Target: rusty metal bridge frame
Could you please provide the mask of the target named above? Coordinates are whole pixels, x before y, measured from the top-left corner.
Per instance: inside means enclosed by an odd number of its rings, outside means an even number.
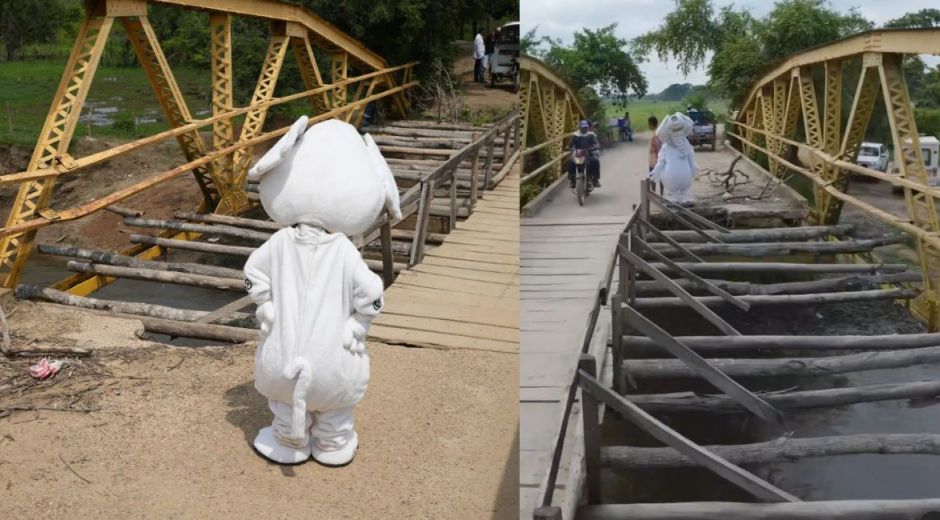
[[[746,159],[756,166],[763,160],[773,175],[780,178],[797,173],[812,181],[814,192],[812,219],[818,224],[833,224],[839,221],[843,205],[847,203],[880,221],[900,229],[915,239],[923,278],[924,293],[912,303],[912,311],[934,331],[940,329],[940,227],[936,200],[940,191],[928,186],[914,115],[902,69],[905,55],[940,54],[940,28],[869,31],[803,51],[784,60],[755,83],[727,133]],[[883,98],[895,153],[898,175],[887,174],[854,164],[878,99]],[[901,218],[847,193],[850,173],[881,180],[903,189],[907,205],[907,216]],[[848,114],[843,118],[843,83],[857,82]],[[809,165],[796,164],[791,158],[794,150],[809,156]],[[797,124],[803,119],[803,141],[796,141]],[[823,76],[823,91],[818,94],[814,74]],[[857,77],[847,77],[851,66],[859,71]]]
[[[579,121],[585,117],[575,92],[567,82],[547,65],[534,57],[522,55],[520,59],[521,79],[519,92],[520,100],[521,130],[523,158],[544,149],[547,153],[548,160],[530,172],[524,172],[521,181],[522,186],[534,184],[548,174],[553,182],[561,176],[563,159],[568,155],[565,151],[565,141],[570,139]],[[535,142],[529,142],[530,132]]]
[[[16,286],[38,229],[54,223],[78,219],[126,199],[156,185],[192,171],[204,197],[198,212],[237,215],[254,206],[246,191],[246,177],[253,146],[282,136],[288,127],[263,133],[264,120],[270,107],[300,99],[310,100],[312,111],[310,124],[335,117],[359,125],[367,104],[386,97],[404,117],[410,108],[406,90],[419,84],[411,79],[414,63],[390,67],[385,60],[307,9],[273,0],[85,0],[85,16],[26,172],[0,176],[0,184],[19,184],[19,189],[4,228],[0,229],[0,273],[5,293]],[[81,158],[70,157],[68,149],[113,24],[122,24],[152,87],[170,129],[164,132]],[[212,117],[194,120],[147,16],[148,5],[162,4],[206,11],[210,13]],[[49,206],[58,177],[72,175],[111,159],[171,139],[177,139],[187,162],[78,207],[57,210]],[[235,108],[233,93],[232,16],[247,16],[271,21],[269,46],[249,106]],[[307,91],[275,98],[275,87],[289,48],[294,53]],[[76,274],[56,286],[77,294],[88,294],[114,280],[98,275]],[[158,256],[161,248],[138,245],[122,252],[146,260]],[[329,54],[332,69],[329,83],[321,76],[314,51]],[[194,232],[164,232],[165,237],[192,240],[200,236]],[[206,144],[199,132],[209,126],[212,130],[212,144]],[[239,136],[235,136],[234,119],[245,116]]]

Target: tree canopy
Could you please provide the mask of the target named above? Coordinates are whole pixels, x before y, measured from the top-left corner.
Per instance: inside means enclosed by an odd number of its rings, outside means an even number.
[[[661,59],[673,58],[678,62],[680,72],[687,74],[694,69],[707,64],[711,86],[717,90],[729,92],[733,103],[740,102],[756,79],[772,64],[789,54],[861,31],[872,28],[873,24],[865,19],[854,9],[846,13],[835,12],[825,0],[783,0],[776,3],[768,15],[758,20],[747,10],[735,9],[733,5],[716,10],[711,0],[674,0],[677,8],[666,17],[660,27],[641,36],[634,41],[634,49],[641,55],[655,54]]]
[[[0,2],[0,39],[3,43],[7,60],[12,60],[17,58],[21,49],[29,44],[54,42],[59,35],[62,23],[73,23],[79,19],[79,9],[77,4],[64,0],[5,0]]]

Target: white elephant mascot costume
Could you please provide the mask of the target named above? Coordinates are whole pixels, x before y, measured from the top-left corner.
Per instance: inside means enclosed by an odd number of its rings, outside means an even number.
[[[370,364],[365,348],[366,331],[383,306],[383,281],[371,272],[348,237],[366,231],[386,207],[393,218],[401,218],[398,191],[390,169],[370,136],[362,137],[352,125],[333,119],[307,127],[308,117],[301,117],[290,129],[250,170],[247,178],[259,181],[260,202],[273,220],[285,226],[249,256],[244,269],[248,294],[256,306],[262,334],[255,357],[255,387],[265,396],[274,415],[273,424],[261,430],[252,444],[263,457],[281,464],[297,464],[312,458],[325,465],[340,466],[352,461],[359,443],[354,426],[353,407],[363,398],[369,380]]]
[[[693,130],[693,121],[683,113],[677,112],[663,120],[656,132],[662,144],[658,156],[657,162],[650,175],[653,182],[662,182],[664,190],[664,197],[668,200],[682,204],[693,203],[692,184],[698,170],[694,155],[694,150],[688,139]]]

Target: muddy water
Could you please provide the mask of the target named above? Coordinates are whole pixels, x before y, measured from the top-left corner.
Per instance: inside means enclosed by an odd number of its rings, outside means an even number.
[[[925,455],[853,455],[747,467],[752,471],[787,491],[807,500],[839,499],[870,499],[935,498],[940,487],[940,457]],[[923,332],[923,326],[901,307],[890,302],[843,304],[813,308],[780,308],[770,311],[755,309],[748,313],[729,311],[720,313],[744,334],[882,334]],[[857,433],[940,433],[940,404],[888,401],[817,410],[788,412],[790,427],[797,438]],[[754,501],[751,497],[702,470],[677,470],[663,471],[634,471],[625,477],[605,469],[605,502],[645,502],[731,500]],[[697,442],[716,444],[744,443],[771,440],[782,433],[754,419],[739,415],[678,414],[659,418]],[[741,381],[751,389],[777,390],[797,386],[805,390],[940,378],[940,364],[816,378],[779,378]],[[607,413],[604,428],[604,445],[660,446],[657,442]],[[653,319],[676,334],[715,334],[701,318],[682,311],[671,315],[649,314]],[[694,389],[706,393],[717,393],[706,384],[684,381],[670,381],[653,385],[640,383],[639,393]],[[682,324],[683,330],[676,330],[676,324]]]
[[[103,299],[164,305],[196,310],[211,311],[239,298],[242,294],[233,292],[144,281],[120,279],[94,293],[94,297]],[[48,286],[73,274],[65,268],[67,260],[34,254],[29,259],[21,277],[21,283],[43,286]],[[219,343],[210,341],[187,338],[172,338],[159,334],[151,334],[151,339],[179,346],[200,346]],[[226,266],[238,268],[237,264]]]

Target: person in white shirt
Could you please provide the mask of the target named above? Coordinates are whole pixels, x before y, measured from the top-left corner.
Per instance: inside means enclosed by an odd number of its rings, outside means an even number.
[[[480,31],[478,31],[475,37],[473,47],[473,57],[475,61],[474,66],[474,81],[480,83],[484,83],[484,68],[483,61],[485,54],[485,46],[484,39]]]

